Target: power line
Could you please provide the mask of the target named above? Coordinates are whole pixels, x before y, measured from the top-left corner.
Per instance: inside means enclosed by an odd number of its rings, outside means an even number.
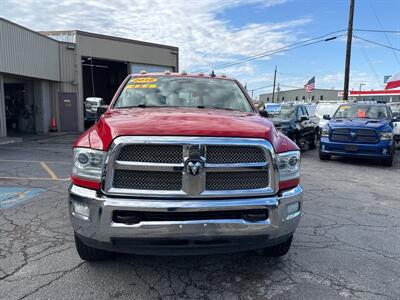
[[[379,81],[379,77],[374,67],[372,62],[362,46],[359,46],[359,48],[361,52],[364,57],[364,58],[367,62],[369,66],[371,71],[375,77],[375,79],[376,79],[378,83]],[[359,40],[358,42],[360,42]]]
[[[397,51],[400,51],[400,48],[397,48],[390,46],[384,44],[369,40],[370,39],[367,39],[354,35],[355,38],[362,40],[369,43],[384,47],[390,49]]]
[[[214,66],[207,70],[215,70],[224,68],[239,64],[257,59],[262,58],[266,56],[275,54],[286,51],[295,49],[322,42],[333,40],[342,35],[335,36],[327,38],[328,36],[337,33],[343,32],[346,30],[338,30],[323,35],[305,40],[281,47],[276,49],[246,57],[242,59]],[[198,71],[194,71],[193,73],[206,70],[206,68]]]
[[[267,88],[274,86],[272,85],[266,85],[268,86],[264,86],[252,89],[249,89],[249,91],[254,91]]]
[[[369,5],[374,14],[375,17],[378,23],[382,30],[384,30],[383,26],[376,12],[371,3],[371,1],[369,1]],[[400,67],[400,61],[395,51],[392,49],[392,52],[396,60]],[[390,46],[392,47],[392,45],[388,37],[386,32],[383,32],[386,40],[389,45]]]
[[[396,34],[400,33],[400,30],[385,30],[381,29],[383,30],[371,29],[353,29],[353,31],[364,32],[368,32],[385,33],[392,33]]]

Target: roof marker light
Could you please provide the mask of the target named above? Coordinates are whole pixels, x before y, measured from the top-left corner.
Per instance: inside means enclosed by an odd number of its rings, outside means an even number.
[[[171,74],[171,71],[170,70],[166,70],[165,69],[164,74],[169,75]]]
[[[147,74],[147,71],[143,70],[142,71],[141,69],[140,74]]]

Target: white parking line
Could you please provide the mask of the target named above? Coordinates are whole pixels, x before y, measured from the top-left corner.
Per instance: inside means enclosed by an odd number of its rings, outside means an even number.
[[[46,163],[67,164],[72,164],[69,162],[51,161],[43,161],[27,160],[14,160],[0,159],[0,162],[11,162],[32,163],[39,163],[43,162]]]
[[[58,181],[68,181],[71,179],[69,178],[59,178],[55,179],[53,178],[49,178],[31,177],[0,177],[0,179],[13,180],[41,180]]]

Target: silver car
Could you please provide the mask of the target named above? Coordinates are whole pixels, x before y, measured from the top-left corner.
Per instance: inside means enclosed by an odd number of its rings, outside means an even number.
[[[326,126],[329,121],[328,120],[323,118],[324,115],[329,115],[331,118],[341,104],[345,104],[343,102],[339,101],[325,101],[323,102],[318,103],[315,112],[315,117],[316,115],[319,119],[319,128],[321,129],[325,126]]]
[[[397,119],[398,121],[393,122],[394,128],[394,133],[393,131],[395,141],[398,142],[400,142],[400,102],[396,102],[394,103],[389,103],[393,116],[393,117],[397,117]]]

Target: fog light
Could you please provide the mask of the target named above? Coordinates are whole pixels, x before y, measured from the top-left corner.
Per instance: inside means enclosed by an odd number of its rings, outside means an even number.
[[[72,207],[72,211],[73,215],[77,217],[87,221],[89,220],[90,210],[89,206],[85,204],[74,202],[73,201]]]
[[[321,146],[322,150],[325,150],[325,145],[323,145]]]
[[[300,212],[300,203],[298,202],[294,202],[296,203],[292,203],[287,206],[287,218],[288,220],[297,216]]]
[[[386,155],[387,153],[387,149],[385,147],[382,151],[382,154]]]

